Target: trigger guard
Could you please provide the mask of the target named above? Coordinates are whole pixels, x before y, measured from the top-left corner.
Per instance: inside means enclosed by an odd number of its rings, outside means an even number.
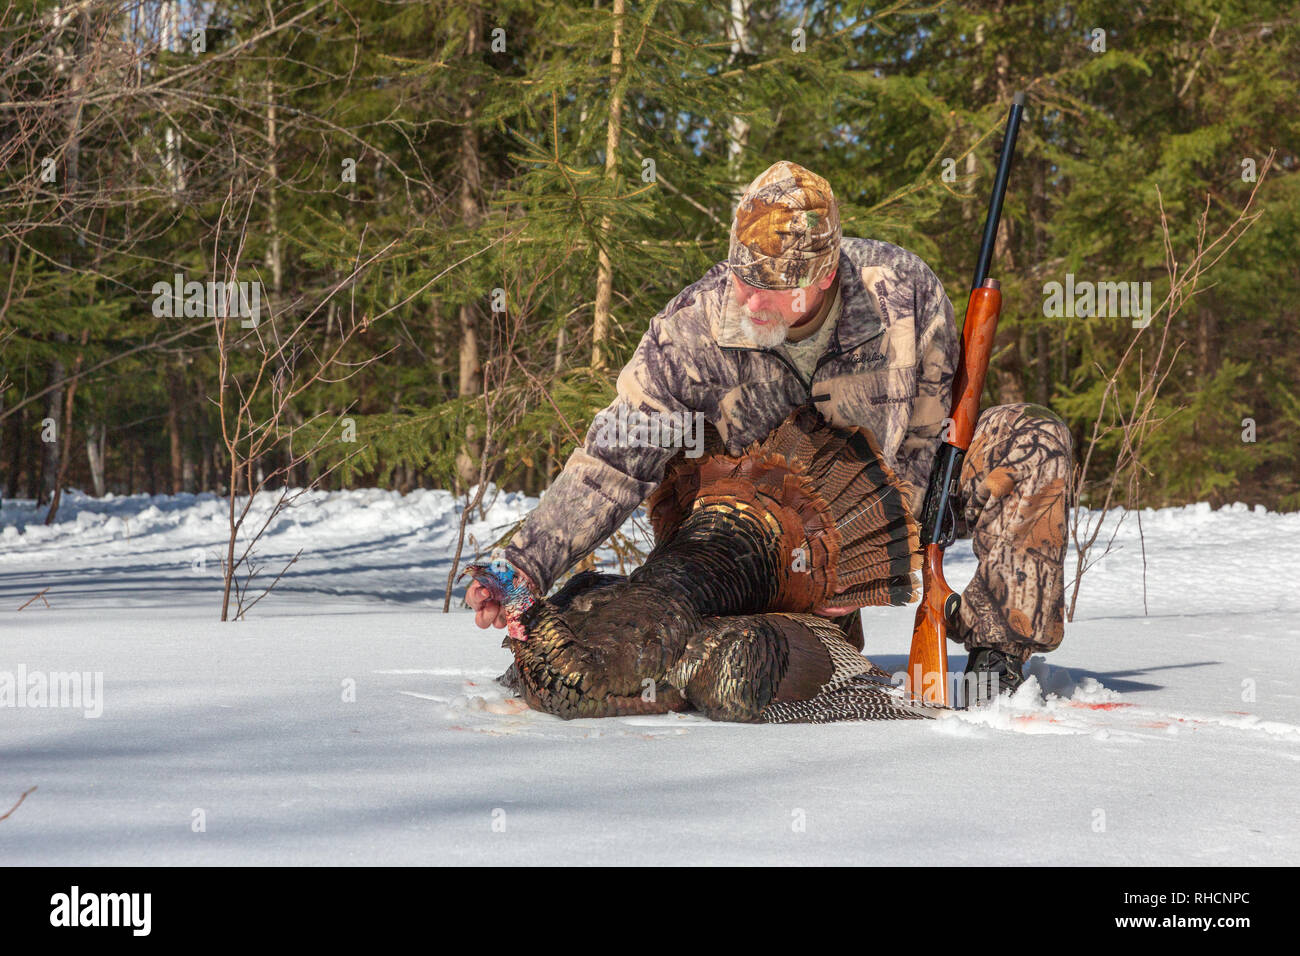
[[[939,543],[941,547],[945,548],[952,544],[956,537],[957,516],[950,497],[945,504],[944,513],[941,526]]]

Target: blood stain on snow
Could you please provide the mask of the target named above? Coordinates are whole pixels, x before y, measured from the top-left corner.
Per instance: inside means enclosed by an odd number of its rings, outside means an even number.
[[[1013,724],[1021,725],[1025,725],[1037,722],[1043,718],[1030,715],[1020,715],[1012,717]],[[1055,718],[1045,718],[1051,722],[1055,722]]]
[[[1086,709],[1108,711],[1135,706],[1133,704],[1124,702],[1112,702],[1094,703],[1070,701],[1066,702],[1071,706]]]

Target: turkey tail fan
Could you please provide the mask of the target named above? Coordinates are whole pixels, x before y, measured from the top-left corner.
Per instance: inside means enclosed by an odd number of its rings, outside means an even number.
[[[726,455],[726,448],[715,425],[706,422],[703,430],[704,436],[702,455],[688,456],[683,448],[666,464],[664,477],[657,488],[646,501],[646,510],[650,519],[655,541],[664,540],[671,535],[691,508],[699,489],[699,466],[713,458]]]
[[[762,442],[762,446],[768,453],[780,456],[787,461],[812,462],[820,448],[833,454],[834,443],[832,434],[822,432],[817,427],[817,415],[807,414],[807,410],[798,410]]]
[[[770,611],[805,612],[821,606],[899,605],[914,600],[919,592],[916,574],[921,564],[919,526],[910,511],[911,486],[895,477],[873,436],[863,428],[834,428],[810,405],[794,411],[768,438],[735,457],[721,452],[694,461],[679,454],[669,464],[663,481],[646,502],[658,551],[687,527],[695,535],[702,524],[721,522],[722,511],[760,531],[743,536],[767,554],[739,554],[741,534],[730,544],[737,567],[762,564],[776,579],[775,586],[765,591],[750,587],[747,601],[735,600],[727,607],[700,608],[703,613],[730,614]]]
[[[836,566],[837,591],[830,599],[830,604],[845,606],[899,605],[909,603],[920,595],[916,574],[922,562],[918,523],[910,511],[911,486],[897,477],[887,464],[875,437],[865,429],[835,429],[811,409],[803,409],[784,425],[807,429],[813,420],[814,436],[826,436],[806,463],[808,477],[830,510],[839,540],[839,554]],[[834,448],[834,455],[822,452]]]
[[[840,628],[825,619],[812,615],[772,613],[710,618],[702,630],[698,655],[688,655],[668,676],[668,680],[682,691],[687,701],[711,719],[758,723],[819,723],[846,720],[913,719],[934,716],[940,711],[910,703],[885,673],[847,643]]]

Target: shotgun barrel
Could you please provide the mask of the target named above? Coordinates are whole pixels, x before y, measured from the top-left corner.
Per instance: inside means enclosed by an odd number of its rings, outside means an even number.
[[[946,642],[949,628],[956,624],[961,598],[945,581],[942,568],[943,550],[953,541],[956,531],[955,503],[963,458],[972,440],[1001,305],[1000,283],[987,275],[995,247],[1000,218],[1025,99],[1023,92],[1016,92],[1009,114],[971,290],[963,324],[961,350],[952,387],[952,405],[945,436],[936,454],[922,508],[921,531],[925,554],[922,570],[923,594],[917,612],[907,674],[907,687],[912,694],[928,703],[949,706]]]
[[[1022,91],[1014,94],[1000,155],[993,189],[986,217],[983,236],[971,290],[980,288],[987,277],[987,272],[994,251],[1000,218],[1020,123],[1024,107],[1025,95]]]

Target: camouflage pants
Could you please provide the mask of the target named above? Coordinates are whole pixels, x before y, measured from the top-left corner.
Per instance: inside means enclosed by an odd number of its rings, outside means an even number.
[[[1033,653],[1052,651],[1062,642],[1064,627],[1064,563],[1066,548],[1066,487],[1072,466],[1071,437],[1060,417],[1042,406],[1022,403],[987,408],[980,417],[959,478],[958,535],[971,538],[979,567],[962,594],[961,621],[952,638],[970,649],[977,646],[993,646],[1026,659]],[[859,612],[836,619],[851,644],[864,650]]]
[[[1022,403],[988,408],[980,416],[962,468],[959,487],[959,535],[971,537],[979,567],[963,592],[959,633],[953,636],[967,647],[990,646],[1027,658],[1031,653],[1052,651],[1064,637],[1064,563],[1066,548],[1067,484],[1072,467],[1071,439],[1067,427],[1057,415],[1042,406]]]

